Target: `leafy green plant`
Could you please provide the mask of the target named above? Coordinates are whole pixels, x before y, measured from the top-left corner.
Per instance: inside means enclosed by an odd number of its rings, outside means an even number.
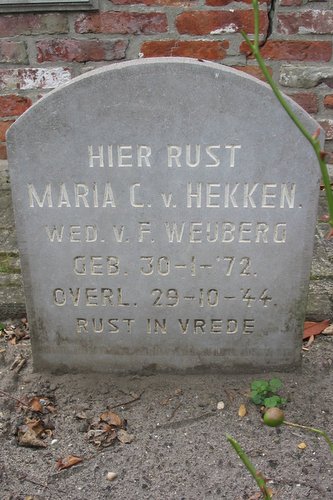
[[[266,408],[277,407],[281,406],[286,403],[286,399],[280,396],[277,391],[282,387],[282,383],[280,379],[274,378],[268,381],[264,380],[254,380],[251,384],[251,401],[256,404],[265,406]]]

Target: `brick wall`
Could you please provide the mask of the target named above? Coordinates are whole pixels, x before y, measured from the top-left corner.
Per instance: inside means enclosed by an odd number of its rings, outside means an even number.
[[[101,0],[99,12],[64,12],[9,14],[0,14],[0,160],[6,160],[5,132],[17,117],[48,91],[91,69],[120,60],[159,56],[183,56],[210,60],[229,65],[260,78],[261,73],[243,41],[240,31],[244,30],[249,34],[253,33],[253,18],[250,0]],[[261,0],[260,29],[264,55],[275,80],[280,83],[281,88],[319,121],[325,130],[327,158],[333,164],[333,66],[332,62],[333,0],[314,2],[303,0]],[[321,294],[324,302],[314,306],[310,316],[315,317],[326,316],[332,309],[331,295],[333,279],[332,265],[333,251],[322,239],[324,228],[319,227],[317,236],[319,256],[318,265],[314,264],[314,276],[315,301]],[[15,258],[15,242],[8,244],[8,238],[12,237],[12,216],[4,215],[5,223],[0,221],[0,301],[7,300],[1,292],[1,286],[18,286],[19,278],[9,278],[5,266],[1,266],[1,255],[7,261]],[[4,195],[8,187],[5,161],[0,164],[1,214],[8,213],[10,203]]]
[[[42,95],[73,77],[98,66],[125,59],[158,56],[184,56],[211,60],[232,66],[259,77],[260,73],[240,33],[241,29],[253,34],[253,18],[250,1],[210,0],[101,0],[101,11],[91,12],[2,14],[0,21],[0,159],[6,159],[5,131],[17,117]],[[272,2],[261,0],[260,30],[263,44],[262,52],[268,63],[276,81],[280,82],[283,89],[320,122],[326,131],[327,139],[326,150],[330,153],[329,159],[333,164],[333,69],[332,60],[333,2],[325,1],[315,3],[304,0],[283,0]]]

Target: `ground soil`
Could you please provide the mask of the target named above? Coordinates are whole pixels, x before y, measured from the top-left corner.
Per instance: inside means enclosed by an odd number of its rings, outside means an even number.
[[[223,375],[168,376],[154,375],[118,377],[107,374],[59,375],[33,373],[29,338],[17,339],[12,335],[2,333],[0,337],[0,447],[0,497],[7,500],[66,499],[70,500],[97,499],[169,499],[186,500],[209,499],[245,500],[262,498],[254,481],[226,439],[226,432],[236,438],[248,454],[256,467],[268,480],[268,485],[274,492],[273,500],[333,499],[333,457],[326,442],[318,435],[283,425],[277,428],[269,428],[263,424],[259,409],[249,401],[249,389],[252,379],[272,377],[277,374],[227,376]],[[284,385],[280,393],[289,399],[285,408],[286,418],[291,421],[324,429],[333,439],[333,335],[318,335],[308,351],[303,351],[303,367],[301,373],[278,374]],[[127,421],[127,432],[135,437],[131,443],[121,444],[116,438],[110,447],[97,446],[89,440],[92,419],[98,419],[102,412],[116,406],[113,411]],[[28,417],[47,421],[51,430],[47,431],[43,448],[24,447],[18,444],[17,429],[27,422]],[[81,463],[60,471],[56,466],[57,460],[76,455],[83,459]],[[33,413],[18,401],[29,405],[35,395],[47,405],[42,412]],[[22,369],[12,367],[14,360],[27,359]],[[241,418],[238,414],[241,403],[247,407],[247,414]],[[107,479],[108,471],[118,475],[113,481]],[[217,409],[217,404],[223,400],[224,409]],[[303,450],[297,446],[301,443],[307,444]]]

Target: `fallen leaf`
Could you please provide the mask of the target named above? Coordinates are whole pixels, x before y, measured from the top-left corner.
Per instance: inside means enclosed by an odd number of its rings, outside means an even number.
[[[127,444],[131,443],[134,439],[134,435],[129,434],[126,430],[120,429],[117,433],[117,439],[123,444]]]
[[[26,426],[26,428],[24,431],[23,427],[18,433],[18,444],[21,446],[45,448],[47,445],[43,440],[37,437],[34,431]]]
[[[326,335],[332,335],[333,333],[333,322],[332,324],[328,326],[328,327],[324,329],[322,333]]]
[[[75,418],[79,420],[85,420],[87,419],[87,415],[83,412],[78,412],[80,413],[75,414]]]
[[[307,447],[306,443],[302,442],[298,444],[297,447],[302,450],[306,448],[307,448]]]
[[[70,455],[62,459],[57,460],[56,464],[56,468],[59,470],[61,470],[69,468],[73,466],[82,462],[83,460],[83,458],[76,456]]]
[[[303,340],[310,338],[313,335],[317,335],[323,332],[323,330],[329,326],[330,322],[329,320],[323,320],[325,321],[317,322],[306,322],[304,323],[304,327]]]
[[[115,413],[111,411],[105,411],[107,412],[103,412],[100,416],[100,420],[105,422],[110,425],[117,427],[123,427],[124,422],[122,418],[118,415]]]
[[[314,335],[311,335],[311,336],[308,341],[305,345],[304,348],[309,348],[311,346],[315,339]]]
[[[29,401],[28,405],[31,410],[37,412],[42,412],[43,408],[43,407],[40,401],[40,398],[36,397],[34,397]]]
[[[241,417],[242,417],[246,416],[247,412],[247,409],[245,405],[243,404],[241,404],[238,411],[238,415]]]
[[[29,429],[33,431],[37,437],[40,437],[45,430],[45,426],[43,421],[41,420],[31,419],[33,420],[27,419],[26,424],[27,425]]]

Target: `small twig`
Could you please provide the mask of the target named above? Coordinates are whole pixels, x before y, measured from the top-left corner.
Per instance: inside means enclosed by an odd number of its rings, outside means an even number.
[[[18,364],[15,369],[15,372],[18,374],[25,365],[27,360],[25,359],[27,358],[22,358],[20,362]]]
[[[216,418],[217,413],[215,412],[205,412],[195,417],[185,418],[187,419],[180,420],[173,422],[167,421],[166,423],[158,424],[156,425],[156,429],[169,429],[167,428],[177,429],[192,424],[210,417],[215,416]]]
[[[176,413],[182,405],[181,403],[177,405],[172,412],[169,418],[168,419],[169,421],[173,419]]]
[[[15,397],[14,397],[2,390],[0,390],[0,395],[7,397],[14,400],[15,401],[26,407],[28,407],[30,406],[19,399]]]
[[[120,403],[111,407],[111,409],[114,409],[119,407],[126,406],[135,402],[142,398],[141,397],[145,391],[142,391],[139,395],[131,400],[128,401],[123,403]]]
[[[316,433],[320,435],[325,439],[329,446],[331,452],[333,455],[333,443],[325,431],[311,427],[286,421],[283,421],[284,424],[289,426],[306,430]]]
[[[258,473],[249,458],[239,444],[231,435],[227,434],[226,436],[229,442],[235,450],[238,455],[256,482],[264,496],[264,500],[271,500],[271,495],[267,487],[265,479]]]

